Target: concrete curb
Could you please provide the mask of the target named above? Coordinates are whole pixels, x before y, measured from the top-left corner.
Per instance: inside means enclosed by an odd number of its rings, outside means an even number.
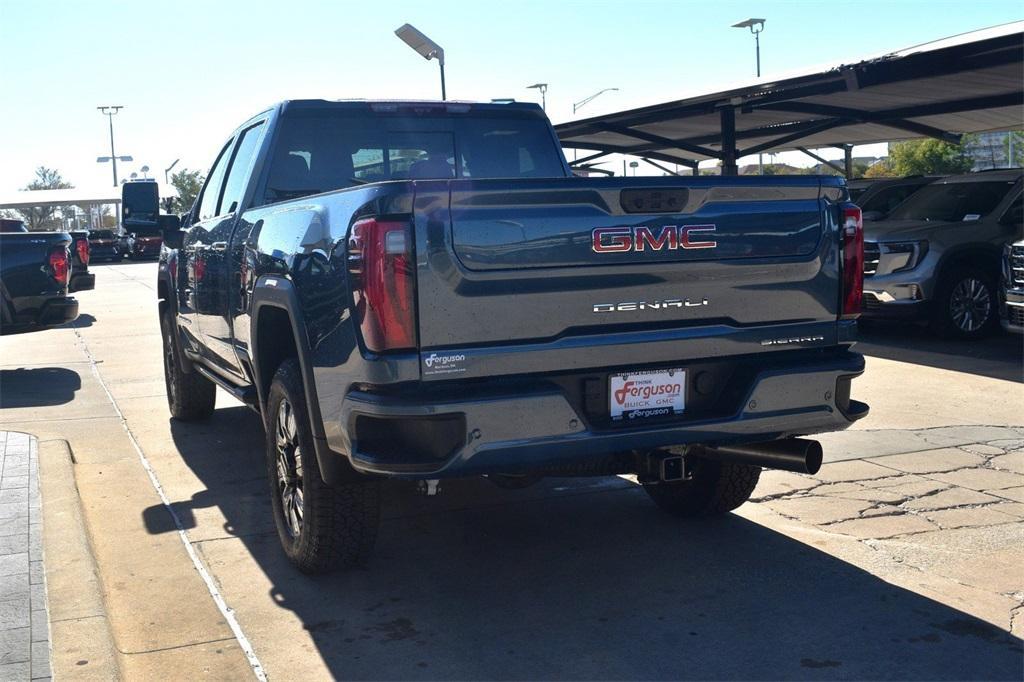
[[[39,476],[43,507],[43,550],[50,609],[52,650],[52,674],[55,679],[84,680],[122,680],[117,653],[111,633],[97,568],[84,523],[78,491],[75,480],[71,449],[66,440],[47,440],[38,443]]]

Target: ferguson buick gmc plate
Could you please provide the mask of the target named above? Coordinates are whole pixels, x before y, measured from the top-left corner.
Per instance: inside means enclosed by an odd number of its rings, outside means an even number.
[[[616,420],[626,418],[630,419],[683,414],[685,407],[685,369],[668,369],[614,374],[610,376],[609,386],[610,392],[609,401],[611,418]]]

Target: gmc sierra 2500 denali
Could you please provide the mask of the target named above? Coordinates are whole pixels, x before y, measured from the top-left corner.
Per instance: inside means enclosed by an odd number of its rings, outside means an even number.
[[[288,558],[301,570],[315,572],[365,559],[376,535],[380,481],[391,476],[432,482],[445,477],[485,475],[501,486],[522,486],[542,476],[635,474],[657,505],[680,516],[728,512],[749,498],[763,466],[816,472],[822,457],[819,443],[799,436],[845,428],[868,412],[866,405],[850,399],[851,380],[863,372],[863,357],[851,351],[862,292],[862,224],[841,179],[827,178],[573,178],[550,125],[536,104],[287,101],[259,114],[237,128],[220,150],[196,204],[178,226],[166,225],[158,282],[168,400],[173,418],[187,420],[211,415],[218,384],[264,415],[267,467],[278,534]],[[124,205],[134,215],[157,215],[152,197],[145,206]]]

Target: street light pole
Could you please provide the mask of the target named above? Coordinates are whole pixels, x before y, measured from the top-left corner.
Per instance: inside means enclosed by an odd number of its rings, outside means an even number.
[[[578,102],[573,103],[573,115],[574,117],[577,111],[588,103],[592,101],[605,92],[620,90],[616,87],[612,88],[605,88],[589,96],[584,98]],[[577,151],[574,147],[574,161],[575,162],[577,158]],[[623,160],[624,166],[625,167],[625,160]],[[624,173],[625,176],[625,169]]]
[[[446,102],[445,67],[445,57],[443,48],[431,40],[424,34],[410,24],[407,23],[395,30],[395,34],[410,47],[427,60],[437,59],[440,66],[440,71],[442,95],[442,100]]]
[[[605,92],[620,90],[616,87],[611,88],[605,88],[573,104],[573,114],[575,115],[577,111],[588,103],[592,101]]]
[[[528,89],[538,89],[542,96],[542,110],[546,111],[546,92],[548,88],[548,83],[537,83],[526,88]]]
[[[101,106],[96,108],[103,114],[108,116],[110,136],[111,156],[113,176],[113,184],[116,188],[118,184],[117,171],[117,157],[115,153],[113,128],[112,121],[113,116],[116,115],[123,106],[118,105],[116,106]]]
[[[755,38],[756,64],[756,75],[759,80],[761,76],[759,34],[764,30],[765,18],[750,18],[731,26],[735,28],[748,28]],[[764,175],[763,160],[763,153],[758,154],[759,175]]]

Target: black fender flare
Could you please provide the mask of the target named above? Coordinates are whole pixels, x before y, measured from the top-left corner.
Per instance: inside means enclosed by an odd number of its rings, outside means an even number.
[[[257,280],[251,295],[251,313],[250,360],[258,395],[260,411],[266,425],[267,417],[267,388],[272,377],[264,376],[259,357],[259,318],[262,311],[267,308],[275,308],[284,311],[288,317],[302,377],[309,419],[321,475],[326,483],[331,484],[343,479],[349,466],[347,458],[331,450],[327,443],[313,372],[310,347],[298,298],[294,283],[282,276],[264,275]]]
[[[1001,252],[998,247],[987,244],[969,244],[946,252],[937,265],[935,281],[937,286],[947,278],[954,268],[967,262],[979,263],[982,268],[991,271],[993,277],[997,282],[999,277]]]

